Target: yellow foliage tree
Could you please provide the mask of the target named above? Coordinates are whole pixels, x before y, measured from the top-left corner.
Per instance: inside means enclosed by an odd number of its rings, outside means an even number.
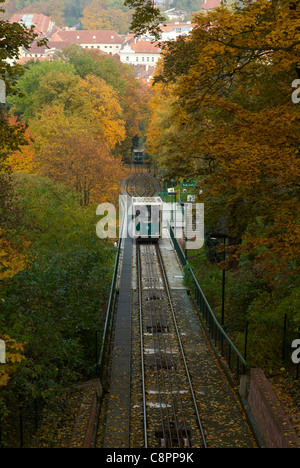
[[[80,110],[82,115],[83,116],[92,123],[94,123],[96,132],[100,134],[109,150],[112,150],[125,139],[126,135],[125,128],[125,123],[122,117],[122,109],[119,103],[117,95],[115,90],[103,80],[93,75],[89,75],[81,81],[81,86],[83,102],[82,106]]]
[[[92,2],[83,10],[83,16],[82,20],[83,24],[83,28],[89,30],[113,30],[120,34],[125,34],[129,32],[132,16],[132,12],[125,12],[121,10],[106,10],[103,3],[98,1]]]
[[[36,152],[35,161],[38,173],[51,178],[57,182],[61,182],[73,188],[77,193],[81,194],[81,205],[87,205],[92,202],[115,201],[124,174],[124,170],[121,161],[112,156],[107,146],[107,141],[112,144],[109,139],[100,137],[96,115],[94,122],[89,122],[81,114],[66,116],[62,105],[44,108],[42,116],[31,124],[35,132],[35,142]],[[94,114],[90,114],[91,119]],[[101,114],[98,119],[102,119]]]
[[[234,258],[241,252],[253,254],[262,271],[272,280],[277,272],[285,275],[298,269],[297,260],[299,256],[299,204],[296,199],[299,177],[299,107],[292,102],[292,83],[300,74],[299,56],[300,48],[300,3],[287,1],[247,0],[241,6],[238,2],[230,9],[222,6],[206,14],[197,14],[195,18],[196,26],[190,36],[169,44],[164,53],[163,66],[156,79],[158,96],[163,92],[161,86],[172,86],[172,100],[168,114],[159,104],[160,112],[152,108],[152,119],[148,131],[150,147],[154,148],[164,144],[164,162],[169,170],[170,177],[182,176],[189,179],[200,180],[203,193],[200,199],[213,207],[210,221],[222,218],[226,220],[226,227]]]
[[[0,282],[5,282],[11,279],[15,275],[24,269],[25,265],[24,261],[24,257],[10,242],[6,241],[4,237],[1,228],[0,231]]]

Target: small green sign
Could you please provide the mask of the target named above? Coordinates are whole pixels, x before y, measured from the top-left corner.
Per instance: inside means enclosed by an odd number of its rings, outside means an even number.
[[[192,182],[188,183],[182,183],[182,187],[195,187],[197,183],[198,182]]]

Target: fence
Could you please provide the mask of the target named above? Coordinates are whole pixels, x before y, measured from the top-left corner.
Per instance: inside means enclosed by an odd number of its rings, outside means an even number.
[[[199,316],[212,342],[216,348],[218,348],[222,355],[226,360],[229,368],[236,376],[238,378],[245,373],[248,367],[247,363],[230,339],[222,327],[218,322],[200,286],[192,268],[189,264],[183,251],[179,243],[174,234],[174,230],[169,223],[169,231],[176,252],[181,263],[185,268],[185,276],[191,293],[191,297],[193,301]]]
[[[100,354],[97,366],[97,375],[102,383],[103,384],[104,371],[107,359],[107,353],[109,346],[111,336],[112,320],[115,303],[116,293],[115,288],[116,284],[120,258],[122,239],[121,234],[118,243],[113,275],[108,303],[106,314],[106,318],[104,326],[102,340],[101,345]],[[120,232],[123,233],[125,218],[126,220],[126,216],[123,216],[122,226]],[[123,213],[125,209],[125,205],[123,204]]]

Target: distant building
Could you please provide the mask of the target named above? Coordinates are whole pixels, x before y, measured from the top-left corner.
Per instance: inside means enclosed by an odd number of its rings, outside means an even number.
[[[25,27],[30,28],[34,26],[35,31],[40,37],[51,38],[55,32],[57,32],[59,29],[51,19],[51,18],[46,16],[42,14],[30,13],[25,14],[17,13],[10,19],[10,23],[19,23],[24,25]]]
[[[186,17],[187,17],[187,13],[183,11],[179,10],[175,8],[172,8],[172,9],[165,11],[165,13],[171,22],[172,21],[176,21],[181,22],[185,21]]]
[[[161,49],[157,42],[152,42],[152,38],[139,38],[130,37],[124,44],[120,52],[120,59],[122,63],[126,63],[132,65],[147,65],[155,66],[159,59],[161,54]]]
[[[162,41],[176,40],[179,36],[188,35],[189,35],[194,28],[195,24],[189,21],[187,22],[179,22],[171,23],[161,27],[162,31],[161,38]]]
[[[152,82],[154,75],[155,71],[155,67],[154,66],[144,65],[138,65],[135,67],[135,71],[136,79],[145,85],[150,86]]]
[[[57,42],[61,41],[70,44],[76,44],[85,49],[97,49],[109,55],[116,55],[120,53],[121,47],[124,41],[122,37],[114,31],[106,30],[97,31],[83,30],[79,31],[67,30],[61,30],[52,35],[52,41]]]
[[[34,42],[29,50],[23,48],[22,57],[19,63],[23,64],[30,60],[52,60],[53,56],[56,52],[64,47],[68,46],[69,44],[68,42],[58,41],[48,41],[47,45],[42,46],[38,46],[36,41]]]
[[[117,32],[110,30],[77,30],[74,28],[68,28],[60,29],[46,15],[31,13],[33,14],[16,14],[11,18],[10,23],[17,22],[29,28],[33,25],[40,38],[47,38],[49,43],[45,46],[38,46],[36,40],[32,45],[29,50],[20,49],[20,56],[16,59],[20,63],[24,64],[30,60],[52,60],[56,52],[69,45],[76,44],[84,49],[92,50],[96,50],[100,53],[110,55],[118,58],[121,62],[134,66],[137,79],[146,84],[151,82],[155,69],[156,65],[160,58],[162,51],[159,42],[155,41],[155,38],[147,34],[141,37],[136,37],[130,33],[125,40]],[[162,26],[161,42],[175,40],[180,36],[190,34],[195,25],[191,22],[178,21]],[[171,17],[181,18],[184,13],[175,9],[169,10]],[[220,3],[221,0],[206,0],[205,4],[207,8],[214,2]]]

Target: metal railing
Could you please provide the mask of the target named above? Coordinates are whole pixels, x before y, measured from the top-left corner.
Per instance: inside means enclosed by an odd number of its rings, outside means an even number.
[[[228,336],[223,328],[219,323],[214,314],[199,284],[192,267],[189,264],[179,243],[174,234],[174,230],[170,224],[168,225],[170,234],[174,247],[179,259],[185,270],[185,275],[190,291],[193,302],[203,325],[212,343],[219,350],[221,354],[226,360],[229,368],[236,376],[238,378],[245,373],[248,367],[246,360],[242,356]]]
[[[100,353],[97,366],[97,374],[101,381],[102,382],[104,375],[104,371],[107,359],[107,353],[111,337],[112,319],[113,314],[115,306],[116,289],[115,291],[118,272],[119,266],[120,257],[122,241],[122,235],[120,235],[117,248],[117,253],[115,261],[114,268],[113,276],[111,284],[109,298],[106,313],[106,317],[103,332]],[[123,233],[125,218],[126,220],[126,216],[123,216],[122,226],[120,232]],[[123,209],[125,209],[124,204],[123,205]],[[123,204],[123,198],[122,201]]]

